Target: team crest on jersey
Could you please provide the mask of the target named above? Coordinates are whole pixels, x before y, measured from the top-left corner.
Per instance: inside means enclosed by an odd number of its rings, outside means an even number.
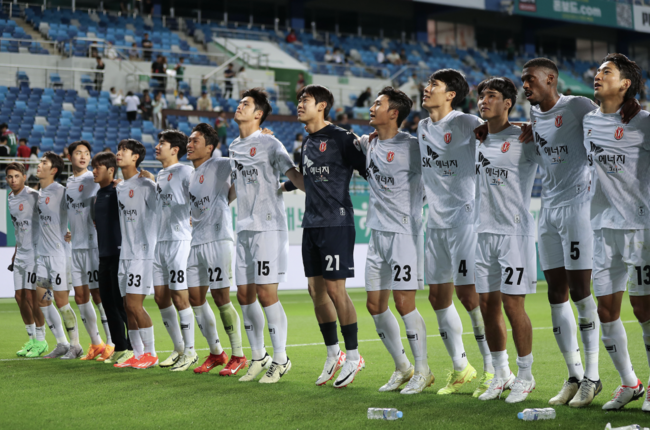
[[[45,202],[46,206],[48,203],[49,205],[50,197],[46,197]]]
[[[327,147],[327,142],[325,141],[321,141],[319,147],[320,152],[325,152]]]
[[[507,142],[504,142],[501,148],[502,153],[507,153],[510,148],[510,143],[506,141]]]
[[[591,136],[592,134],[592,129],[589,129],[587,135],[587,136]]]
[[[624,135],[624,131],[623,127],[617,127],[616,131],[614,136],[616,140],[618,140],[622,139],[623,135]]]
[[[392,162],[394,160],[394,156],[395,156],[394,152],[390,151],[391,152],[388,152],[387,156],[387,160],[388,162]]]
[[[24,207],[23,204],[20,204],[19,207],[19,211],[23,211]]]
[[[445,133],[444,136],[444,141],[447,145],[448,144],[451,142],[452,138],[452,134],[450,133]]]
[[[84,184],[80,185],[78,191],[81,192],[82,192],[84,187],[83,185]]]
[[[131,190],[129,192],[129,197],[132,198],[133,198],[134,194],[134,192],[135,191]]]
[[[202,174],[199,179],[199,183],[202,184],[204,181],[204,177]]]
[[[563,123],[562,119],[562,115],[557,115],[555,119],[555,125],[557,128],[561,127]]]
[[[250,150],[250,156],[253,157],[256,155],[256,147],[252,147]]]
[[[170,173],[168,176],[167,180],[169,181],[167,182],[171,181],[172,177],[173,177],[173,173]]]

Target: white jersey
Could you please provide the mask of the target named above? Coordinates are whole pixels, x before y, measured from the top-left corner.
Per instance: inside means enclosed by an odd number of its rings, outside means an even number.
[[[39,237],[38,192],[29,187],[25,186],[17,196],[12,193],[8,196],[8,204],[10,213],[14,228],[16,243],[16,260],[33,261],[36,255]]]
[[[67,232],[68,220],[65,197],[66,193],[66,188],[57,182],[53,183],[40,190],[38,205],[40,231],[38,251],[38,256],[44,256],[59,257],[68,253],[70,247],[64,238]]]
[[[189,189],[192,223],[192,246],[198,245],[220,240],[233,240],[232,217],[228,202],[228,195],[231,184],[231,176],[230,159],[212,157],[194,170],[191,177]]]
[[[452,228],[457,226],[474,224],[476,219],[474,207],[475,199],[476,176],[474,170],[476,147],[474,129],[481,124],[481,120],[475,116],[453,111],[435,124],[430,118],[423,119],[418,125],[418,135],[422,164],[422,172],[429,209],[427,228]]]
[[[94,210],[94,203],[96,199],[97,192],[100,188],[99,184],[95,183],[92,172],[88,171],[78,177],[70,176],[67,181],[66,190],[66,204],[68,217],[72,239],[71,244],[73,250],[80,249],[94,249],[98,247],[96,229],[91,215]]]
[[[530,112],[535,142],[540,156],[538,160],[542,174],[542,185],[541,200],[543,208],[554,208],[588,201],[591,195],[590,189],[591,171],[585,150],[582,143],[583,135],[582,123],[585,115],[598,108],[592,101],[584,97],[566,96],[561,95],[553,108],[546,112],[541,112],[538,106],[532,106]]]
[[[521,133],[521,128],[513,125],[498,133],[488,135],[484,142],[478,146],[476,161],[476,173],[478,177],[477,188],[479,211],[478,233],[488,233],[515,236],[532,236],[534,232],[534,218],[529,211],[532,189],[537,167],[537,154],[535,145],[521,143],[518,139]]]
[[[194,169],[189,166],[178,163],[158,171],[156,185],[158,206],[157,210],[160,218],[158,237],[158,241],[187,241],[191,240],[192,232],[192,228],[190,224],[190,208],[189,189],[190,179]]]
[[[589,162],[594,166],[596,176],[595,191],[591,204],[591,223],[594,230],[605,228],[614,229],[650,229],[650,120],[648,111],[641,111],[627,124],[622,123],[619,111],[612,114],[602,114],[599,109],[585,116],[583,124],[584,132],[584,145],[588,152]]]
[[[235,185],[237,196],[237,219],[236,224],[237,232],[244,231],[287,231],[286,211],[282,194],[278,192],[280,185],[280,176],[295,167],[283,144],[273,136],[257,131],[245,139],[236,138],[229,147],[232,181]]]
[[[383,141],[376,138],[370,142],[367,135],[361,136],[360,143],[362,150],[366,156],[366,164],[370,194],[368,214],[366,225],[373,230],[412,235],[419,235],[422,229],[422,212],[424,193],[418,139],[405,132],[399,132],[395,137]]]
[[[129,179],[121,182],[117,186],[117,193],[122,241],[121,245],[120,260],[153,260],[158,231],[159,217],[157,213],[156,186],[154,182],[145,178],[140,178],[137,174]]]

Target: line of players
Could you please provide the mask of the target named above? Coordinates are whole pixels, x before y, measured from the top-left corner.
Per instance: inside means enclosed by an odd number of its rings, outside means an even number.
[[[621,298],[628,282],[632,305],[643,330],[650,364],[650,253],[643,244],[649,239],[648,205],[650,197],[647,164],[650,148],[645,132],[650,123],[634,99],[642,82],[638,66],[620,54],[607,55],[595,78],[595,96],[601,107],[582,97],[561,96],[557,92],[558,67],[548,59],[533,59],[523,67],[522,83],[531,107],[532,124],[516,127],[507,120],[517,96],[516,85],[506,78],[491,78],[478,85],[479,108],[483,121],[455,110],[470,90],[464,78],[457,70],[439,70],[431,76],[422,104],[431,116],[420,123],[417,138],[398,131],[398,126],[411,110],[412,102],[401,92],[386,87],[370,109],[374,135],[359,138],[324,121],[334,100],[327,88],[309,85],[299,94],[298,117],[307,130],[298,172],[279,141],[258,131],[271,109],[264,94],[254,89],[245,93],[235,115],[241,134],[231,145],[229,161],[211,157],[217,141],[209,125],[195,127],[186,150],[195,170],[177,163],[184,150],[182,133],[163,131],[155,156],[164,164],[155,184],[136,171],[145,149],[136,141],[122,141],[119,146],[117,165],[108,166],[107,188],[117,167],[121,167],[125,180],[117,186],[123,240],[119,284],[126,303],[130,339],[135,356],[123,350],[116,366],[144,368],[157,364],[151,322],[141,303],[151,286],[176,350],[165,363],[183,371],[195,362],[190,304],[212,352],[197,374],[226,363],[221,374],[235,374],[248,363],[241,350],[238,316],[228,298],[232,236],[228,202],[238,198],[236,261],[238,295],[253,356],[244,380],[251,380],[268,368],[261,382],[277,382],[292,366],[285,352],[287,319],[277,298],[277,284],[285,279],[287,247],[285,209],[277,188],[282,172],[290,178],[280,190],[303,189],[306,193],[302,255],[315,311],[329,355],[317,384],[324,385],[341,370],[334,387],[348,386],[365,364],[358,352],[356,312],[345,290],[345,279],[353,275],[354,222],[348,188],[353,169],[367,177],[371,188],[368,224],[372,230],[366,267],[367,304],[378,333],[395,362],[396,370],[380,391],[394,391],[406,383],[403,394],[419,393],[435,381],[426,360],[426,325],[415,306],[415,292],[423,288],[424,268],[441,335],[454,366],[439,394],[451,394],[478,376],[464,352],[461,321],[451,299],[454,289],[469,314],[483,360],[483,373],[474,395],[482,400],[496,399],[509,388],[508,403],[523,401],[536,385],[532,373],[532,327],[524,308],[525,295],[536,292],[536,267],[533,218],[528,210],[535,171],[540,165],[543,185],[539,229],[540,261],[548,282],[554,333],[570,375],[552,403],[586,407],[603,388],[598,373],[598,331],[621,377],[621,384],[603,409],[618,409],[644,395],[643,386],[632,370],[620,315]],[[230,362],[219,345],[214,316],[204,300],[209,286],[233,346]],[[509,368],[502,305],[513,328],[519,370],[516,378]],[[406,359],[396,318],[387,306],[391,290],[405,325],[415,364]],[[41,286],[61,275],[50,268],[39,250],[38,276]],[[274,352],[272,361],[263,348],[264,316],[258,298],[267,316]],[[583,369],[569,294],[576,305],[586,365]],[[426,247],[422,230],[422,205],[429,200]],[[340,321],[347,353],[338,348],[336,318]],[[52,161],[47,153],[39,167],[39,179]],[[598,306],[590,293],[591,267]],[[172,301],[181,316],[181,336]],[[650,390],[642,408],[650,410]],[[192,229],[189,225],[187,205],[191,207]]]

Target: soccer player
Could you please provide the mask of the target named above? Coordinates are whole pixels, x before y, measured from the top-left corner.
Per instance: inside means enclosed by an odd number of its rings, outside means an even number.
[[[455,110],[469,93],[469,87],[462,73],[452,69],[443,69],[432,74],[424,91],[422,107],[429,112],[429,117],[422,120],[418,127],[422,172],[429,208],[428,212],[426,252],[426,278],[430,288],[429,299],[436,314],[441,336],[453,364],[453,370],[449,375],[446,386],[439,390],[438,394],[445,395],[454,393],[477,376],[477,372],[467,359],[462,338],[462,323],[453,301],[454,290],[471,318],[474,335],[483,358],[483,374],[472,396],[477,397],[487,389],[494,374],[491,355],[485,337],[485,327],[479,305],[479,299],[475,286],[475,254],[477,237],[474,226],[477,216],[475,204],[476,176],[474,169],[476,146],[474,129],[482,123],[478,118]]]
[[[20,163],[9,163],[5,169],[7,182],[12,191],[8,198],[8,205],[15,231],[16,247],[9,270],[13,271],[14,279],[15,297],[30,340],[17,352],[17,356],[37,357],[46,352],[49,347],[45,339],[45,323],[43,314],[39,306],[39,301],[35,287],[36,279],[36,257],[35,252],[38,246],[39,231],[38,200],[38,192],[24,185],[27,178],[24,165]]]
[[[485,321],[487,341],[491,351],[495,373],[488,389],[478,397],[482,400],[497,399],[505,389],[512,389],[506,403],[522,402],[535,387],[535,381],[531,373],[532,361],[532,327],[524,307],[526,294],[536,293],[536,262],[533,218],[529,211],[532,188],[537,168],[537,155],[535,145],[519,143],[520,128],[509,123],[508,116],[516,101],[517,89],[513,82],[507,78],[494,77],[481,82],[477,89],[479,96],[479,110],[483,119],[487,121],[489,134],[477,150],[476,166],[479,209],[478,236],[476,255],[476,286],[480,295],[481,309]],[[516,379],[509,368],[506,346],[507,334],[501,308],[502,302],[513,331],[513,337],[517,353],[518,374]]]
[[[370,195],[367,224],[371,231],[365,271],[368,310],[374,319],[377,333],[393,358],[396,369],[387,383],[380,388],[379,392],[396,390],[408,381],[401,394],[416,394],[432,384],[435,379],[428,365],[427,354],[426,325],[415,304],[416,290],[424,290],[424,245],[422,215],[424,196],[418,139],[407,133],[397,131],[399,126],[410,113],[413,103],[406,94],[387,86],[381,91],[370,109],[370,125],[377,130],[377,137],[361,136],[360,145],[366,157],[367,174],[370,187]],[[404,352],[398,322],[387,305],[392,291],[398,313],[402,316],[415,362],[415,368],[409,361]]]
[[[148,179],[139,177],[138,167],[145,157],[146,149],[140,142],[134,139],[125,139],[118,144],[117,165],[121,169],[124,180],[116,186],[119,209],[121,234],[122,238],[118,276],[120,291],[124,298],[128,322],[128,332],[134,356],[121,363],[115,363],[114,367],[131,367],[139,369],[145,369],[158,365],[158,359],[155,349],[154,330],[152,320],[143,305],[145,297],[150,294],[153,286],[153,262],[158,230],[159,217],[157,213],[156,186],[154,182]]]
[[[111,356],[114,350],[114,345],[111,340],[107,322],[98,287],[99,271],[99,260],[97,244],[97,235],[91,214],[99,186],[94,181],[93,174],[88,170],[91,160],[91,145],[86,141],[77,141],[68,146],[73,174],[67,179],[66,190],[66,200],[67,212],[70,228],[72,251],[72,285],[75,292],[74,297],[80,312],[82,321],[91,339],[91,344],[87,353],[81,360],[92,360],[100,356],[105,360]],[[102,340],[98,331],[96,313],[90,301],[91,295],[100,312],[101,319],[107,338],[106,345]]]
[[[609,54],[603,60],[594,79],[594,94],[601,106],[583,118],[583,142],[596,175],[595,192],[591,202],[591,226],[594,231],[593,283],[602,330],[602,340],[621,379],[621,384],[615,391],[612,399],[603,406],[603,410],[619,410],[630,402],[644,396],[644,388],[634,371],[628,352],[626,332],[620,317],[621,305],[626,287],[629,288],[630,303],[642,329],[647,357],[650,365],[650,250],[647,245],[650,241],[650,121],[648,111],[642,111],[625,125],[618,111],[625,101],[634,98],[644,86],[640,67],[622,54]],[[650,390],[642,406],[643,411],[650,412]]]
[[[272,110],[267,94],[259,87],[244,91],[235,115],[240,134],[229,147],[232,176],[237,198],[237,226],[236,265],[237,297],[241,307],[247,334],[252,350],[252,358],[247,373],[239,381],[251,381],[267,368],[265,375],[260,379],[260,383],[275,383],[291,369],[291,362],[286,354],[287,328],[287,316],[277,296],[278,283],[286,281],[289,246],[286,213],[282,194],[277,192],[280,186],[279,177],[283,173],[295,184],[304,189],[301,175],[296,169],[284,145],[273,136],[261,134],[260,126]],[[264,314],[266,314],[273,350],[273,360],[267,355],[264,345]],[[263,314],[259,302],[264,307]]]
[[[354,254],[355,232],[353,208],[349,193],[349,185],[354,169],[365,176],[365,157],[361,151],[356,138],[352,133],[325,122],[334,101],[332,93],[325,87],[318,85],[307,85],[298,94],[298,120],[304,124],[309,135],[303,141],[300,166],[303,175],[306,194],[305,211],[302,224],[303,229],[302,256],[310,294],[314,303],[316,316],[327,348],[327,358],[323,371],[316,381],[316,385],[325,385],[341,369],[340,373],[334,384],[335,389],[351,384],[357,373],[366,365],[358,350],[356,310],[345,288],[346,279],[354,276]],[[337,316],[341,325],[341,332],[344,338],[347,355],[339,349],[337,334]],[[282,185],[289,192],[298,186],[289,181]]]
[[[201,123],[192,130],[187,147],[187,157],[193,164],[195,169],[190,178],[189,192],[192,226],[192,237],[190,253],[187,264],[187,281],[190,303],[194,309],[196,321],[210,348],[210,354],[202,365],[194,369],[194,373],[207,373],[217,366],[226,364],[219,374],[223,376],[234,375],[246,365],[246,358],[243,353],[241,337],[240,318],[230,300],[229,294],[232,283],[232,259],[233,235],[231,210],[228,205],[234,196],[231,192],[231,175],[230,160],[214,156],[219,142],[217,133],[209,124]],[[219,310],[222,321],[231,343],[232,353],[230,360],[220,344],[214,313],[206,300],[208,287]]]
[[[154,269],[154,287],[155,299],[160,311],[163,322],[174,344],[174,350],[168,358],[160,363],[160,367],[171,367],[171,371],[184,371],[199,360],[194,348],[194,316],[190,306],[187,288],[187,262],[190,250],[191,235],[189,186],[190,178],[194,169],[189,166],[180,164],[178,160],[186,154],[188,138],[184,133],[176,130],[165,130],[158,134],[159,143],[156,147],[156,159],[164,165],[156,177],[143,169],[140,174],[156,180],[157,198],[158,205],[157,210],[160,216],[160,225],[155,252]],[[177,308],[180,319],[180,327],[176,312]]]

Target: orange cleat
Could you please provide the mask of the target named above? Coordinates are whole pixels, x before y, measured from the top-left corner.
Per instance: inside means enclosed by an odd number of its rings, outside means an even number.
[[[125,368],[132,367],[136,364],[137,364],[139,360],[134,356],[127,360],[122,363],[116,363],[115,362],[114,367],[121,368]]]
[[[131,366],[136,369],[146,369],[158,365],[158,358],[157,356],[153,356],[149,353],[144,353],[137,362]]]
[[[102,362],[106,360],[112,356],[114,352],[116,346],[106,345],[105,349],[99,357],[97,357],[96,361]]]
[[[230,359],[226,365],[219,373],[220,376],[228,376],[237,375],[238,371],[246,367],[247,363],[247,360],[245,356],[240,357],[232,355]]]
[[[88,351],[87,355],[81,358],[81,360],[93,360],[98,356],[99,356],[105,351],[106,347],[105,343],[103,343],[99,345],[95,345],[91,344],[88,350]]]
[[[207,373],[217,366],[225,364],[228,362],[228,357],[224,350],[221,354],[215,355],[211,353],[207,358],[205,362],[199,367],[193,369],[194,373],[200,374],[201,373]]]

